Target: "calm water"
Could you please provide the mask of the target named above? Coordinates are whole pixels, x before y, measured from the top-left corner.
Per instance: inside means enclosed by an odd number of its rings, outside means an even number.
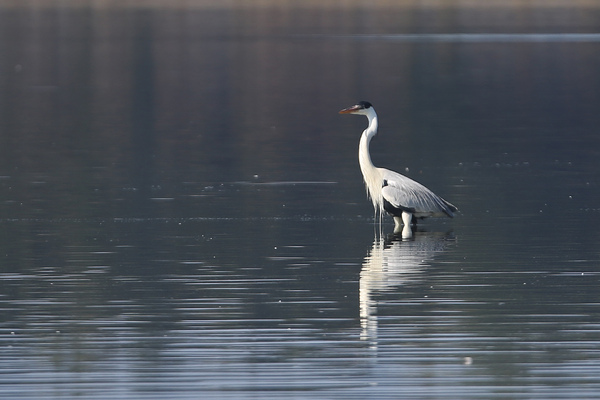
[[[199,399],[384,399],[574,399],[597,398],[600,388],[600,112],[600,9],[585,3],[567,8],[430,8],[416,4],[367,10],[350,2],[256,7],[169,3],[169,7],[78,6],[67,2],[0,3],[0,363],[0,397],[15,399]],[[362,185],[356,152],[366,118],[339,116],[336,111],[363,99],[373,102],[380,116],[380,135],[371,143],[374,163],[407,173],[458,206],[461,211],[454,220],[423,222],[411,242],[394,238],[389,218],[380,235]]]

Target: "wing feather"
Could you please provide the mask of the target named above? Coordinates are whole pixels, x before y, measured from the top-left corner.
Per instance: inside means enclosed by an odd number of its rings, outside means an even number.
[[[382,174],[383,180],[382,197],[393,206],[401,210],[411,212],[417,217],[431,217],[446,216],[453,217],[453,213],[458,210],[455,206],[438,196],[421,184],[411,179],[393,171],[382,168],[379,169]]]

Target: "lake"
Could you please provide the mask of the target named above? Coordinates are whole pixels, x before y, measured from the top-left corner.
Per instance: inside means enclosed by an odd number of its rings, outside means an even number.
[[[590,1],[539,3],[519,2],[449,3],[328,1],[276,2],[151,1],[143,3],[55,1],[11,2],[0,2],[0,397],[15,399],[367,399],[593,399],[600,391],[600,134],[600,6]],[[358,142],[367,118],[337,114],[360,100],[371,101],[379,114],[379,133],[370,146],[374,164],[401,172],[420,182],[460,208],[454,219],[428,219],[419,223],[410,241],[394,235],[391,217],[379,226],[366,196],[357,158]]]

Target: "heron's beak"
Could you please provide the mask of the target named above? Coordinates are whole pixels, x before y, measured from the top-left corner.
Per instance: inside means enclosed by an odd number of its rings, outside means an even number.
[[[356,112],[363,108],[359,105],[355,105],[350,107],[349,107],[339,111],[339,114],[351,114]]]

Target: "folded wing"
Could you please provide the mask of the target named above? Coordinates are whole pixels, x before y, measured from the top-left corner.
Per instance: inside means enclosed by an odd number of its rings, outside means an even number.
[[[384,202],[384,209],[393,215],[399,215],[403,212],[408,212],[413,214],[416,218],[433,217],[454,217],[453,213],[457,211],[456,207],[435,194],[424,186],[417,182],[396,172],[381,168],[383,179],[382,195]]]

